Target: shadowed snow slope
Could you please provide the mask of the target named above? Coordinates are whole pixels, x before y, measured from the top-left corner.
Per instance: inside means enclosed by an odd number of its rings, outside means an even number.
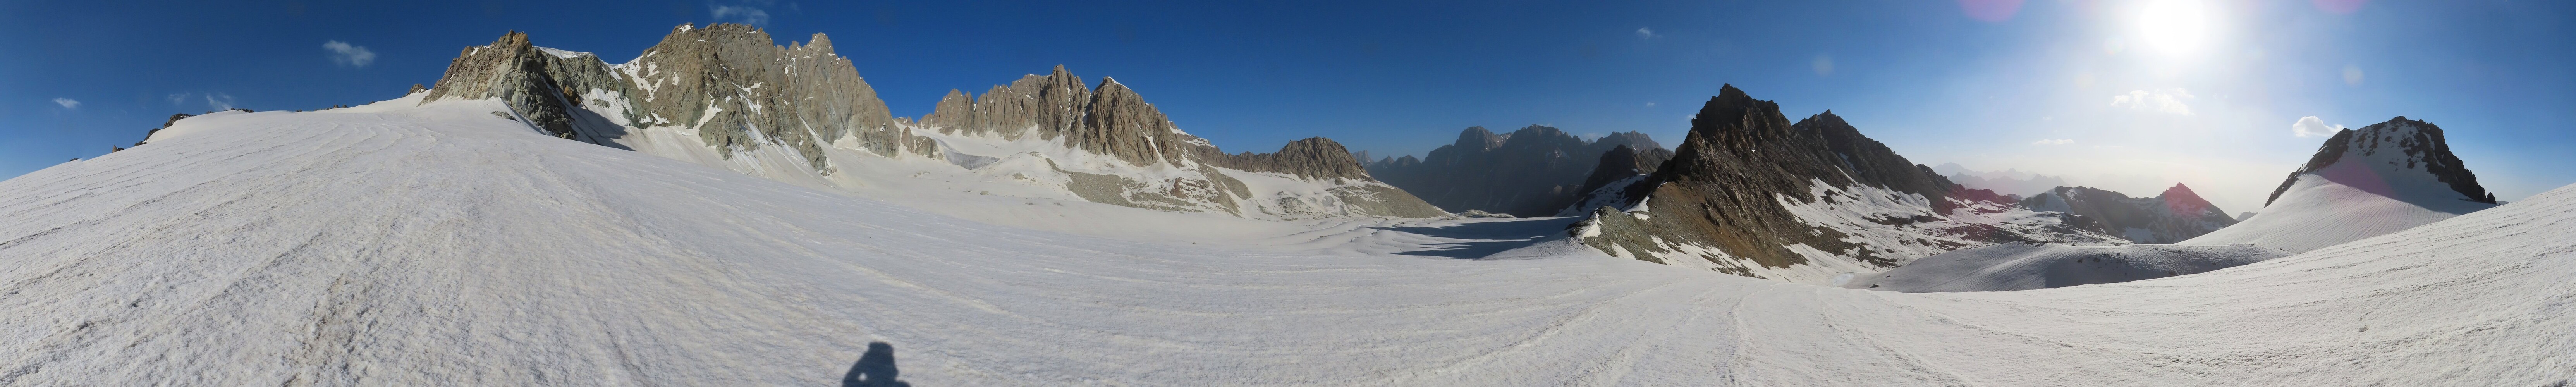
[[[2007,243],[1928,256],[1876,276],[1849,283],[1844,287],[1914,293],[2024,290],[2122,282],[2200,273],[2290,255],[2278,249],[2246,244],[2210,246],[2147,245],[2081,246],[2029,243]]]
[[[2576,353],[2576,215],[2573,189],[2403,232],[2202,275],[2035,291],[1923,294],[1849,290],[1679,270],[1567,248],[1564,256],[1482,261],[1372,254],[1327,256],[1114,240],[991,226],[627,151],[548,137],[489,114],[499,103],[483,100],[307,112],[217,113],[185,120],[140,147],[0,181],[0,385],[826,385],[855,369],[923,385],[1982,385],[2548,385],[2568,382]]]

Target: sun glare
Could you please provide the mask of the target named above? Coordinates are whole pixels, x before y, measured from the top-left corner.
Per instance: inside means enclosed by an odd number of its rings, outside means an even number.
[[[2145,0],[2138,7],[2135,21],[2139,39],[2152,49],[2170,55],[2188,55],[2199,51],[2212,40],[2217,23],[2213,22],[2216,16],[2210,6],[2204,0]]]

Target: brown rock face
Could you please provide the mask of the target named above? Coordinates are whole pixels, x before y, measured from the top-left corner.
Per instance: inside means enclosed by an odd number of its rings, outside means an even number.
[[[1347,149],[1337,142],[1324,137],[1313,137],[1290,142],[1275,153],[1257,154],[1248,152],[1230,155],[1216,154],[1205,158],[1221,166],[1247,171],[1283,173],[1311,179],[1326,179],[1339,178],[1368,180],[1369,176],[1356,159],[1352,157]],[[1204,148],[1213,151],[1215,147],[1208,147]]]
[[[1827,111],[1792,124],[1773,102],[1757,100],[1729,85],[1704,106],[1672,158],[1641,181],[1624,189],[1604,189],[1602,196],[1625,200],[1616,208],[1630,208],[1643,200],[1649,216],[1633,217],[1613,211],[1594,211],[1598,219],[1585,224],[1600,227],[1598,237],[1586,237],[1585,243],[1613,254],[1664,259],[1683,251],[1703,251],[1698,257],[1716,264],[1716,270],[1754,277],[1761,267],[1777,268],[1810,263],[1809,257],[1789,247],[1798,244],[1866,266],[1889,267],[1926,250],[1944,251],[2003,241],[2051,241],[2065,233],[2081,233],[2063,238],[2094,243],[2108,238],[2058,225],[2015,225],[2011,230],[1993,225],[1945,223],[1945,216],[1967,204],[1982,212],[2009,211],[2009,203],[1961,203],[1950,199],[1956,186],[1924,166],[1914,164]],[[1922,196],[1921,208],[1873,214],[1864,222],[1803,218],[1788,207],[1837,208],[1845,203],[1907,201],[1912,199],[1862,196],[1865,187]],[[1879,212],[1881,203],[1847,207]]]
[[[1110,156],[1137,166],[1160,164],[1180,166],[1193,162],[1250,171],[1283,173],[1312,179],[1339,178],[1374,180],[1342,146],[1328,139],[1311,138],[1290,143],[1278,153],[1261,154],[1249,153],[1227,154],[1204,139],[1181,131],[1162,113],[1137,92],[1113,79],[1103,78],[1099,86],[1085,90],[1082,79],[1059,65],[1048,75],[1028,75],[1006,86],[997,86],[975,98],[967,98],[964,92],[952,90],[937,106],[935,111],[922,119],[922,125],[946,133],[1000,136],[1011,140],[1033,135],[1042,140],[1062,139],[1067,147]]]
[[[1035,132],[1045,139],[1051,139],[1077,129],[1093,98],[1085,81],[1059,65],[1048,75],[1026,75],[1007,86],[995,85],[978,98],[968,99],[963,92],[954,90],[921,123],[948,133],[997,134],[1009,139],[1017,139]]]
[[[424,99],[423,103],[453,98],[473,99],[499,98],[518,114],[527,118],[529,123],[547,134],[565,138],[573,138],[571,104],[548,71],[548,56],[532,46],[524,33],[512,31],[490,45],[466,48],[454,59],[443,77]]]

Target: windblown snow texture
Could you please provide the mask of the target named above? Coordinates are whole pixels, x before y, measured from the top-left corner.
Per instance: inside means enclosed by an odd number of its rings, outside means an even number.
[[[2576,377],[2576,314],[2566,313],[2576,289],[2576,188],[2561,188],[2511,205],[2312,252],[2196,275],[2035,291],[1919,294],[1850,290],[1678,270],[1601,255],[1559,239],[1501,260],[1237,250],[1224,246],[1112,240],[994,226],[644,154],[545,136],[488,113],[505,105],[490,99],[392,103],[314,112],[222,112],[185,119],[132,150],[66,163],[0,183],[0,385],[821,385],[882,377],[922,386],[1115,385],[1735,385],[1793,386],[2290,385],[2564,385]],[[1253,220],[1108,207],[1223,225]]]

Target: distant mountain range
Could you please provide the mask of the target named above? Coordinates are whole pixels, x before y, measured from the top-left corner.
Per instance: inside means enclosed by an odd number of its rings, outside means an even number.
[[[1613,133],[1594,140],[1585,140],[1554,127],[1532,125],[1507,134],[1496,134],[1480,126],[1464,129],[1454,143],[1436,148],[1420,159],[1410,156],[1382,158],[1366,164],[1371,175],[1407,191],[1450,212],[1481,211],[1527,217],[1554,215],[1585,194],[1585,179],[1592,175],[1605,153],[1620,147],[1669,153],[1648,136],[1638,132]]]

